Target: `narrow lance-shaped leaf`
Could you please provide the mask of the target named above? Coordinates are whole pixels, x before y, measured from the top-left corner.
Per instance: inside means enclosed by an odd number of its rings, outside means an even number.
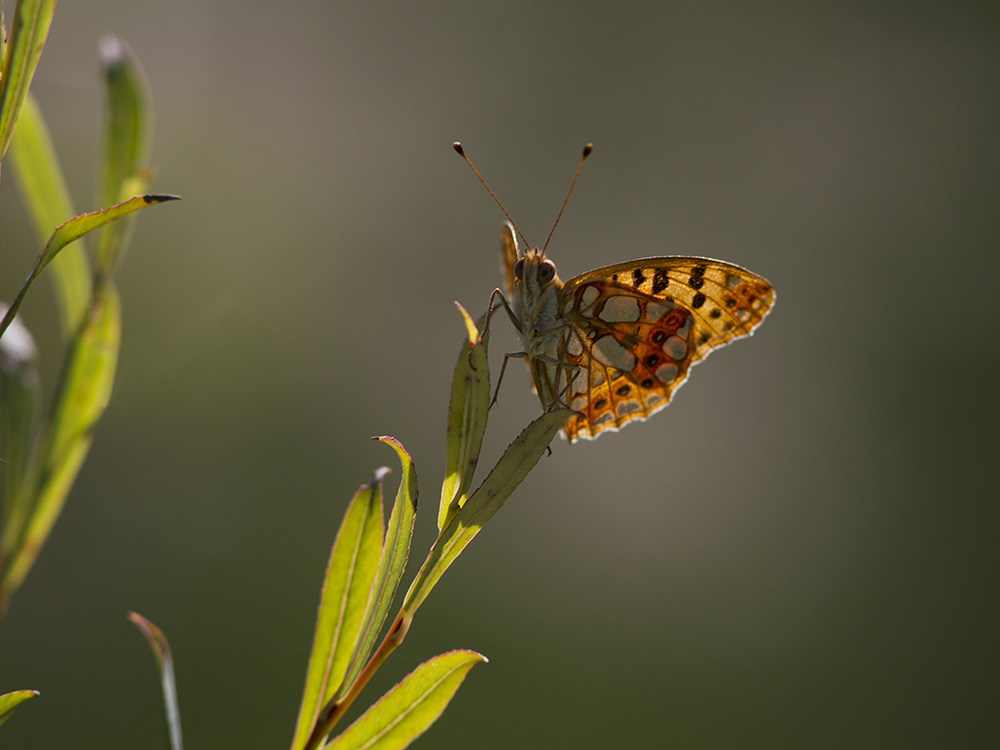
[[[116,289],[109,283],[95,293],[95,299],[83,329],[73,343],[54,406],[52,418],[37,450],[23,491],[34,502],[23,536],[13,536],[26,526],[20,519],[4,528],[2,540],[2,557],[8,563],[0,580],[0,611],[26,576],[60,513],[66,497],[92,442],[92,430],[102,413],[110,396],[120,343],[121,319],[120,304]],[[18,508],[27,508],[27,502],[18,502]]]
[[[404,748],[430,727],[445,709],[472,666],[487,659],[481,655],[471,651],[460,650],[442,654],[420,665],[374,704],[342,734],[325,746],[324,750],[397,750]]]
[[[75,217],[58,227],[37,260],[22,288],[11,303],[0,325],[0,335],[2,335],[19,308],[30,286],[54,257],[64,248],[87,233],[109,222],[127,215],[142,208],[162,202],[179,199],[176,195],[144,195],[135,197],[110,207]]]
[[[22,104],[27,96],[30,84],[45,43],[54,12],[55,0],[21,0],[16,4],[10,34],[4,56],[2,78],[0,82],[0,159],[5,154],[15,128]]]
[[[377,569],[383,545],[382,481],[389,470],[384,467],[376,471],[372,482],[360,488],[350,503],[334,542],[322,591],[312,651],[309,660],[305,687],[292,746],[293,750],[303,747],[315,723],[320,710],[343,681],[350,658],[355,649],[358,633]]]
[[[7,32],[6,19],[3,7],[0,5],[0,62],[6,57],[7,43]]]
[[[30,94],[24,103],[16,132],[11,144],[8,157],[15,170],[15,176],[32,220],[39,246],[43,246],[49,239],[53,229],[75,215],[69,192],[44,120],[34,98]],[[50,273],[53,281],[63,337],[67,339],[78,332],[92,294],[90,266],[82,242],[75,242],[65,247],[51,262]]]
[[[6,521],[13,512],[13,505],[18,499],[29,457],[40,404],[40,386],[37,368],[37,351],[33,338],[19,319],[15,319],[5,336],[0,339],[0,445],[3,451],[3,459],[0,463],[0,472],[3,476],[3,508],[2,517]]]
[[[568,409],[557,409],[546,413],[534,420],[508,447],[497,464],[477,490],[472,494],[450,523],[439,535],[404,599],[403,610],[411,617],[446,570],[487,521],[495,514],[518,485],[536,464],[560,428],[574,412]]]
[[[39,691],[31,690],[20,690],[0,695],[0,724],[4,723],[10,717],[12,710],[25,701],[40,695]]]
[[[112,35],[101,40],[100,49],[103,64],[107,106],[105,147],[101,204],[108,205],[147,190],[152,173],[147,163],[151,139],[151,99],[145,75],[134,52],[124,43]],[[107,225],[98,233],[95,266],[99,274],[109,275],[120,261],[134,227],[134,217],[128,217],[122,221]]]
[[[443,529],[465,501],[477,465],[487,421],[490,390],[486,337],[480,340],[479,331],[485,323],[485,315],[475,324],[462,306],[456,303],[466,325],[467,335],[460,352],[453,379],[447,429],[445,478],[443,483],[438,518],[438,529]]]
[[[416,474],[409,455],[396,439],[389,437],[379,437],[380,441],[386,443],[396,451],[402,466],[402,474],[377,571],[359,633],[358,642],[340,689],[336,691],[334,700],[339,701],[345,697],[369,659],[387,615],[406,564],[413,530],[417,501],[417,489]]]
[[[162,691],[171,749],[182,750],[182,737],[172,652],[165,634],[154,623],[134,612],[130,612],[128,618],[135,624],[146,639],[152,650],[160,671]]]

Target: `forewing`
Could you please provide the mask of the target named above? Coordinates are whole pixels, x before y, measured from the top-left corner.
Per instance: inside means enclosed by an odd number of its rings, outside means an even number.
[[[505,283],[505,290],[508,301],[513,300],[514,273],[513,269],[518,256],[517,242],[513,227],[510,222],[505,222],[501,230],[501,270]]]
[[[686,380],[690,367],[715,349],[752,333],[774,305],[775,293],[768,281],[734,264],[704,258],[684,257],[646,258],[604,267],[570,279],[563,289],[562,319],[567,327],[559,342],[559,361],[567,366],[545,368],[556,383],[569,383],[562,401],[581,413],[567,421],[563,431],[569,439],[592,438],[607,430],[615,431],[633,419],[645,419],[668,404],[675,390]]]

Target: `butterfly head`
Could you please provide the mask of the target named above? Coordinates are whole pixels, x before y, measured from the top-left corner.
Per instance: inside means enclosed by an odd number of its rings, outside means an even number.
[[[523,327],[522,334],[530,339],[536,334],[552,330],[556,325],[563,283],[558,277],[554,262],[544,256],[544,249],[530,248],[516,258],[509,272],[513,308]],[[526,351],[532,351],[532,346],[529,340],[525,340]]]
[[[524,288],[543,291],[554,284],[558,287],[562,285],[558,277],[554,262],[544,256],[544,251],[536,248],[526,250],[522,257],[518,258],[514,264],[513,269],[514,282],[515,286],[520,285]]]
[[[563,285],[557,274],[554,262],[546,257],[544,248],[528,248],[522,251],[518,244],[514,227],[510,222],[504,224],[501,235],[502,239],[502,263],[504,275],[507,282],[507,291],[521,320],[535,318],[543,308],[550,315],[554,315],[559,292]]]

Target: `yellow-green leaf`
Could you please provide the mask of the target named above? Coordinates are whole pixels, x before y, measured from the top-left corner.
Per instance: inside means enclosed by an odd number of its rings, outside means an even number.
[[[360,488],[348,507],[334,543],[322,591],[313,646],[309,661],[304,692],[292,746],[293,750],[303,747],[323,706],[342,683],[350,658],[355,650],[358,633],[367,604],[383,546],[382,480],[389,470],[383,467],[375,472],[372,482]]]
[[[443,529],[465,501],[478,462],[489,409],[490,385],[485,335],[480,341],[479,331],[485,323],[485,314],[476,325],[462,306],[456,303],[466,325],[467,334],[458,358],[453,379],[448,418],[446,446],[446,465],[438,516],[438,529]]]
[[[0,340],[0,443],[3,459],[0,463],[0,471],[3,475],[3,518],[7,519],[13,511],[13,505],[17,501],[29,459],[32,440],[37,421],[40,402],[40,386],[37,367],[37,351],[33,338],[18,318]]]
[[[561,426],[574,412],[568,409],[560,409],[547,412],[532,422],[509,446],[497,464],[477,490],[473,493],[436,540],[404,599],[403,610],[411,617],[449,566],[486,523],[500,508],[513,491],[538,461]]]
[[[393,509],[391,514],[379,563],[359,632],[357,645],[340,688],[334,696],[337,701],[344,698],[368,661],[386,618],[407,561],[414,523],[417,503],[417,491],[416,474],[409,455],[395,438],[380,436],[379,441],[386,443],[396,451],[402,466],[402,474]]]
[[[7,30],[5,14],[2,6],[0,6],[0,60],[4,59],[6,55],[7,43]]]
[[[141,195],[109,207],[77,216],[59,226],[40,255],[21,289],[12,302],[0,325],[1,336],[17,311],[30,286],[50,261],[65,247],[89,232],[109,222],[127,215],[142,208],[162,202],[179,199],[179,196],[167,195]]]
[[[14,708],[29,699],[40,695],[39,691],[31,690],[21,690],[8,693],[0,696],[0,724],[6,721],[10,716]]]
[[[75,215],[65,180],[43,117],[34,98],[30,94],[25,101],[8,156],[14,168],[16,180],[30,214],[39,246],[43,246],[49,239],[53,229]],[[68,339],[78,331],[90,300],[92,287],[90,266],[82,242],[76,242],[67,246],[53,259],[50,270],[60,313],[61,328],[64,338]]]
[[[374,704],[344,732],[325,746],[324,750],[398,750],[405,747],[430,727],[445,709],[472,666],[487,659],[478,653],[460,650],[440,655],[420,665]]]
[[[100,49],[103,65],[107,104],[105,148],[101,204],[107,205],[146,191],[153,174],[147,163],[151,139],[151,100],[145,75],[134,52],[125,43],[111,35],[101,40]],[[99,274],[110,274],[120,261],[134,227],[134,216],[105,226],[98,235],[95,265]]]
[[[29,501],[19,502],[17,507],[31,514],[29,519],[9,519],[3,533],[2,545],[3,557],[7,562],[0,585],[0,610],[26,576],[60,513],[66,497],[92,442],[92,431],[104,410],[111,393],[120,343],[121,321],[120,302],[115,288],[109,283],[97,291],[83,328],[71,348],[49,426],[41,438],[42,442],[23,490]],[[17,532],[26,528],[22,536]]]
[[[16,5],[3,62],[2,78],[0,82],[0,159],[6,153],[23,103],[27,95],[32,78],[46,40],[55,7],[55,0],[20,0]]]

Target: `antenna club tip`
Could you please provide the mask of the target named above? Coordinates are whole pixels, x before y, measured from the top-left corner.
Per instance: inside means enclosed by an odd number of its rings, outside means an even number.
[[[594,147],[593,143],[588,143],[584,146],[583,153],[583,159],[589,156],[593,150]]]
[[[455,141],[452,145],[455,151],[459,154],[463,156],[465,155],[461,142]]]

